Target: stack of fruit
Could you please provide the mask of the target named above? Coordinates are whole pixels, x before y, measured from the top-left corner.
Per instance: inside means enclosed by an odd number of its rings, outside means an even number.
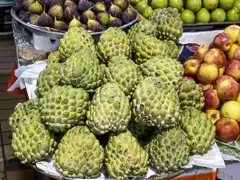
[[[150,17],[154,10],[156,9],[170,7],[178,9],[179,12],[181,12],[181,18],[184,24],[204,23],[213,22],[235,21],[239,20],[240,14],[240,0],[130,0],[130,2],[139,13],[146,18]]]
[[[9,119],[13,132],[12,146],[16,157],[20,159],[22,163],[34,163],[52,156],[54,164],[60,173],[67,177],[76,178],[92,178],[100,176],[100,169],[104,166],[108,177],[120,179],[132,178],[146,175],[150,163],[160,175],[177,171],[189,162],[189,156],[193,154],[203,154],[215,143],[215,127],[203,111],[204,97],[200,86],[190,80],[183,80],[184,67],[177,59],[179,51],[176,45],[182,31],[182,26],[175,26],[172,22],[173,17],[180,18],[171,7],[155,13],[153,19],[163,16],[158,22],[163,26],[158,26],[147,20],[142,20],[131,27],[127,34],[123,31],[112,27],[108,28],[100,37],[100,41],[95,45],[92,36],[84,28],[75,27],[68,30],[61,41],[59,49],[49,55],[46,69],[39,75],[36,92],[38,98],[20,104]],[[55,136],[60,133],[63,135],[58,145]]]
[[[231,25],[226,27],[223,33],[220,33],[214,37],[212,42],[210,45],[206,44],[200,45],[193,57],[189,57],[189,59],[185,61],[184,65],[185,73],[185,78],[195,81],[202,87],[205,99],[205,104],[204,108],[207,115],[216,125],[216,139],[226,142],[236,140],[239,134],[239,129],[238,122],[240,122],[240,55],[240,26],[236,25]]]
[[[17,14],[19,18],[25,22],[30,22],[31,24],[43,27],[49,27],[53,28],[57,30],[66,31],[70,28],[75,26],[82,27],[88,30],[96,32],[97,31],[101,31],[110,27],[119,27],[132,21],[137,18],[137,12],[130,7],[129,6],[129,0],[106,0],[102,1],[94,0],[90,1],[86,0],[25,0],[16,0],[13,4],[13,9]]]

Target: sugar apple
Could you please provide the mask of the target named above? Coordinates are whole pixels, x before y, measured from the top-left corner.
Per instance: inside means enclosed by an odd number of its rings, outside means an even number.
[[[156,77],[148,77],[141,81],[138,85],[133,95],[132,106],[132,111],[133,117],[136,122],[144,124],[148,126],[155,126],[160,129],[165,128],[176,126],[180,119],[179,114],[180,116],[180,107],[179,102],[178,95],[176,91],[172,85],[164,83],[160,78]]]
[[[156,56],[164,56],[173,58],[177,58],[178,56],[178,54],[171,53],[174,52],[176,47],[170,46],[167,45],[167,43],[149,35],[147,35],[143,33],[139,33],[135,35],[135,39],[132,46],[133,46],[132,50],[133,54],[133,58],[136,64],[141,64]],[[170,49],[173,48],[175,49]]]
[[[101,135],[106,133],[110,131],[116,132],[117,131],[124,131],[127,127],[130,120],[131,115],[130,106],[129,100],[127,96],[125,96],[124,92],[119,88],[117,84],[113,83],[107,83],[97,89],[89,107],[89,111],[87,113],[87,119],[86,123],[89,127],[91,131],[95,133],[97,135]]]
[[[31,118],[38,119],[40,122],[41,118],[39,110],[38,103],[39,99],[37,98],[33,99],[31,99],[23,103],[18,104],[18,105],[12,114],[10,115],[9,120],[9,124],[12,130],[15,131],[15,130],[18,125],[18,123],[26,118],[28,118],[33,119]]]
[[[96,54],[89,48],[83,48],[71,56],[67,61],[62,64],[60,71],[60,83],[66,85],[71,85],[74,87],[79,87],[83,88],[88,92],[94,92],[96,88],[100,86],[103,82],[105,65],[99,65],[99,61],[97,58]]]
[[[42,72],[41,71],[37,80],[37,87],[35,91],[35,94],[38,96],[36,97],[41,97],[48,91],[54,87],[54,86],[59,85],[60,77],[59,73],[60,71],[61,64],[57,63],[52,63],[54,64],[48,64],[45,69]]]
[[[130,41],[133,42],[136,34],[140,33],[141,32],[147,35],[148,35],[152,36],[157,37],[157,29],[156,24],[151,22],[151,21],[144,19],[146,20],[141,20],[133,25],[128,31],[128,34],[127,32]]]
[[[150,19],[152,22],[157,24],[158,36],[159,39],[164,40],[172,40],[176,42],[178,42],[179,38],[182,36],[183,30],[183,23],[180,17],[180,15],[177,9],[176,8],[168,7],[167,8],[163,8],[155,10],[151,16]]]
[[[138,176],[142,176],[146,174],[148,169],[148,154],[140,145],[137,140],[129,131],[127,131],[120,133],[115,135],[115,134],[110,135],[108,143],[105,149],[105,164],[108,176],[112,178],[116,178],[122,180],[129,178],[127,177],[131,177],[133,178]]]
[[[204,107],[204,97],[202,89],[195,81],[189,80],[183,80],[179,88],[178,94],[179,94],[180,105],[182,110],[183,110],[190,107],[194,107],[199,110],[202,111]]]
[[[170,40],[163,40],[163,42],[167,45],[168,49],[167,47],[167,51],[166,55],[167,54],[171,57],[178,59],[179,55],[180,55],[180,51],[181,47],[178,47],[174,41]]]
[[[75,126],[66,132],[66,133],[61,140],[56,151],[53,156],[53,160],[55,165],[58,169],[60,173],[67,177],[74,178],[94,178],[100,176],[100,170],[102,166],[104,158],[104,150],[95,136],[86,126]]]
[[[26,118],[25,120],[18,122],[18,126],[12,135],[12,147],[14,151],[14,155],[24,164],[29,163],[35,163],[43,159],[45,159],[49,157],[54,151],[57,144],[52,134],[45,128],[44,124],[43,124],[37,120],[33,119],[28,119]]]
[[[159,174],[165,174],[176,171],[189,162],[190,158],[189,159],[190,149],[187,142],[188,141],[183,131],[177,128],[173,128],[168,130],[158,132],[158,133],[154,134],[149,142],[145,147],[148,152],[152,166],[156,168]]]
[[[94,40],[91,35],[88,31],[81,27],[72,27],[74,28],[70,28],[64,35],[62,39],[60,39],[60,45],[59,50],[62,63],[63,62],[67,60],[73,53],[77,52],[83,48],[84,47],[88,47],[94,51],[95,50],[94,41]]]
[[[59,50],[57,50],[49,54],[47,61],[47,64],[58,63],[62,62],[61,61],[60,53]]]
[[[74,88],[70,86],[56,86],[53,88],[44,95],[40,100],[40,108],[42,121],[48,126],[50,130],[52,130],[56,132],[64,132],[70,128],[75,125],[82,124],[85,119],[87,110],[89,105],[89,95],[84,89],[80,88]]]
[[[183,66],[177,59],[173,59],[168,57],[153,57],[153,58],[144,63],[140,65],[142,71],[145,76],[156,76],[166,83],[169,83],[174,86],[177,91],[180,85],[184,74],[184,70]]]
[[[123,31],[119,29],[111,27],[110,26],[100,37],[100,39],[96,47],[98,54],[99,57],[102,62],[107,63],[109,59],[115,56],[123,55],[127,57],[130,57],[131,53],[130,48],[130,41],[128,38],[127,34]]]
[[[131,60],[124,56],[113,56],[108,63],[108,67],[106,69],[105,77],[107,77],[103,80],[106,82],[113,82],[117,83],[119,87],[123,90],[126,96],[131,96],[133,93],[137,85],[142,78],[142,74],[138,66]]]
[[[191,148],[191,153],[196,154],[201,154],[206,152],[215,142],[215,133],[216,127],[215,127],[210,119],[208,119],[205,113],[200,111],[193,107],[191,108],[185,109],[182,114],[182,117],[180,123],[181,127],[185,132],[189,141],[189,144]]]

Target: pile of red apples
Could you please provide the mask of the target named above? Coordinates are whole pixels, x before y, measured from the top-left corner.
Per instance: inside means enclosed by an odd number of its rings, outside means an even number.
[[[184,79],[193,80],[201,86],[205,97],[205,102],[204,111],[208,117],[216,125],[216,139],[224,142],[228,142],[236,140],[240,133],[240,62],[240,26],[236,25],[231,25],[226,27],[223,32],[216,35],[213,39],[211,44],[206,44],[200,45],[194,55],[189,57],[184,64]]]

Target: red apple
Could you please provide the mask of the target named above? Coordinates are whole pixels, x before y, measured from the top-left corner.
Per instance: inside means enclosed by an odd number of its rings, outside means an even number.
[[[197,79],[201,82],[205,84],[210,84],[214,83],[217,79],[219,75],[219,70],[216,64],[210,63],[202,63],[199,67],[197,73]]]
[[[184,75],[189,76],[195,76],[197,72],[199,65],[200,67],[201,62],[200,60],[194,59],[190,59],[186,61],[185,61],[183,65],[184,67]]]
[[[197,83],[202,89],[202,91],[204,91],[208,89],[213,89],[213,84],[207,84],[201,83]]]
[[[218,119],[219,120],[221,118],[220,115],[220,111],[218,110],[205,110],[204,112],[206,113],[207,117],[207,118],[211,120],[214,125]]]
[[[237,24],[233,24],[228,26],[224,29],[224,33],[228,34],[231,38],[233,42],[236,42],[237,41],[237,37],[240,29],[240,26],[236,25]]]
[[[240,47],[240,45],[238,43],[234,43],[231,48],[226,54],[228,59],[229,60],[233,59],[234,56],[235,50],[237,53],[236,49]],[[235,54],[236,57],[238,55],[236,54]]]
[[[217,139],[224,142],[228,142],[236,140],[239,134],[239,128],[238,123],[234,120],[230,118],[221,118],[215,123],[216,129],[216,139]]]
[[[228,75],[223,75],[221,76],[220,76],[217,80],[214,85],[214,88],[217,89],[217,87],[219,84],[220,83],[225,80],[231,79],[229,80],[234,80],[234,78]]]
[[[240,62],[240,47],[237,47],[234,52],[233,55],[232,59],[239,60]]]
[[[229,75],[233,77],[236,81],[240,81],[240,61],[236,60],[232,60],[228,61],[225,65],[225,72],[223,72],[227,75]]]
[[[205,103],[205,106],[203,107],[207,110],[214,110],[218,108],[221,102],[221,101],[218,95],[217,90],[213,89],[208,89],[204,91],[203,90],[205,101],[204,99]]]
[[[216,35],[213,40],[213,45],[214,47],[219,49],[224,52],[225,52],[229,51],[233,43],[232,39],[231,38],[228,34],[224,33],[220,33]]]
[[[193,77],[189,76],[183,76],[183,80],[191,80],[195,81]]]
[[[199,46],[193,57],[195,58],[193,59],[199,59],[197,60],[203,61],[205,55],[209,49],[209,45],[207,44],[203,44]]]
[[[225,53],[219,49],[215,48],[210,49],[206,54],[205,54],[203,62],[204,61],[206,63],[212,63],[216,64],[219,68],[223,67],[227,61],[227,59]]]
[[[236,100],[237,97],[239,93],[240,89],[240,87],[237,81],[232,78],[227,78],[229,79],[221,80],[224,78],[219,78],[221,79],[217,82],[216,83],[216,89],[220,98],[223,100]],[[225,74],[224,76],[226,76]]]

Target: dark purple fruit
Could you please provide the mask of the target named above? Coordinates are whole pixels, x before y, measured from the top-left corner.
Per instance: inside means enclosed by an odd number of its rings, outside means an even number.
[[[23,0],[22,4],[24,9],[27,11],[28,11],[28,10],[30,6],[30,5],[34,3],[34,0]]]
[[[94,14],[95,13],[90,10],[90,9],[86,11],[85,11],[81,14],[81,18],[80,19],[83,24],[87,24],[89,18],[90,19],[96,20],[96,15]]]
[[[65,7],[65,8],[63,12],[63,14],[64,18],[68,21],[71,21],[73,18],[75,9],[73,7],[69,6]]]
[[[104,0],[104,4],[106,5],[107,9],[109,9],[113,2],[113,0]]]
[[[31,14],[30,17],[30,23],[34,25],[37,25],[37,22],[40,16],[37,14]]]
[[[126,24],[130,22],[131,20],[131,19],[128,13],[124,12],[121,14],[121,19],[124,25],[125,24]]]
[[[58,5],[55,5],[51,7],[48,11],[48,15],[52,17],[54,19],[56,16],[57,20],[62,19],[63,15],[63,11],[62,6],[61,7],[58,3]]]
[[[29,22],[30,20],[30,13],[24,10],[21,10],[18,14],[18,16],[21,20],[25,22]]]
[[[61,31],[67,31],[68,29],[68,25],[66,24],[67,23],[61,20],[57,20],[57,19],[55,16],[53,27],[54,28]]]
[[[43,12],[38,19],[37,24],[38,26],[47,27],[53,27],[53,20],[44,10]]]
[[[103,30],[102,29],[102,28],[101,24],[97,21],[92,19],[88,19],[87,25],[87,29],[95,32]]]
[[[118,27],[122,26],[122,22],[119,18],[111,16],[110,17],[108,24],[108,27]]]
[[[14,11],[17,13],[21,11],[23,8],[23,6],[22,1],[18,0],[14,1],[12,6]]]
[[[108,13],[115,17],[121,17],[122,10],[121,9],[121,8],[116,5],[112,4],[108,10]]]
[[[63,0],[51,0],[50,7],[51,7],[55,5],[59,5],[63,7]]]
[[[114,0],[113,3],[119,7],[120,7],[122,11],[125,11],[129,5],[129,0]]]
[[[102,2],[98,2],[95,4],[94,5],[92,8],[92,11],[96,13],[101,12],[105,12],[107,8],[106,5]]]
[[[43,11],[43,6],[37,1],[34,2],[34,3],[30,5],[28,10],[29,10],[30,13],[39,14],[41,14]]]
[[[78,5],[78,9],[80,13],[81,13],[87,10],[92,6],[93,6],[93,3],[88,1],[89,0],[79,0]]]
[[[36,0],[45,8],[45,12],[46,10],[47,12],[50,7],[50,0]]]
[[[76,3],[75,2],[70,0],[66,0],[64,3],[64,7],[70,6],[75,9],[77,9],[78,8]]]
[[[137,12],[134,10],[132,9],[134,8],[129,7],[124,11],[130,16],[130,21],[134,20],[134,18],[135,20],[137,16]]]
[[[104,26],[108,24],[109,20],[109,14],[106,12],[99,12],[96,17],[98,22],[102,25],[104,25]]]

